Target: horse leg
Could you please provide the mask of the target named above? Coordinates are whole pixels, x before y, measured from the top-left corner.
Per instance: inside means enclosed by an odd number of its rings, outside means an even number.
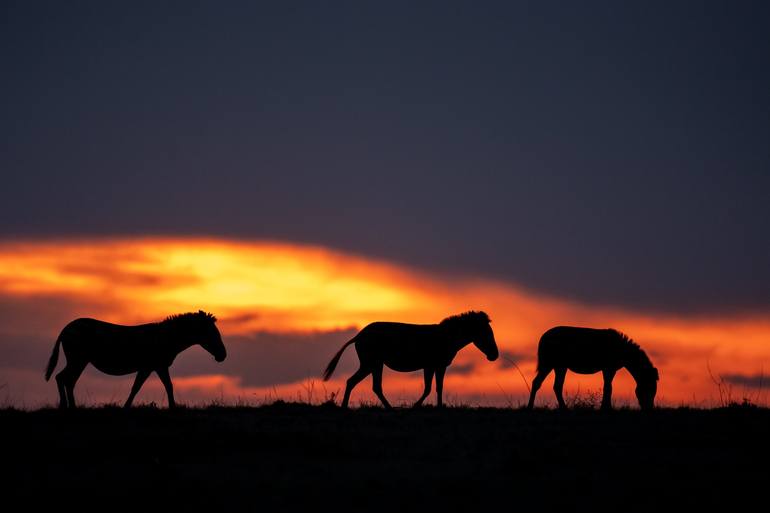
[[[134,398],[147,378],[149,377],[151,371],[143,370],[138,370],[132,389],[128,398],[124,405],[124,408],[130,408],[134,399]]]
[[[612,382],[614,378],[616,371],[614,370],[603,370],[604,387],[603,388],[603,396],[601,406],[601,410],[612,410]]]
[[[431,389],[431,383],[433,379],[434,371],[432,369],[424,368],[424,390],[422,395],[412,407],[420,407],[423,403],[430,393]]]
[[[87,362],[79,362],[75,360],[68,360],[67,364],[63,370],[57,374],[56,379],[60,394],[60,400],[64,400],[65,405],[63,407],[60,402],[60,407],[76,408],[74,393],[74,388],[77,381],[87,365]]]
[[[371,373],[362,366],[347,380],[346,388],[343,400],[341,406],[343,408],[348,408],[349,399],[353,388]]]
[[[55,377],[57,384],[60,400],[59,408],[62,409],[67,408],[68,404],[68,401],[66,393],[65,386],[66,375],[64,370],[61,370]]]
[[[168,368],[159,368],[161,369],[156,369],[156,373],[164,386],[167,393],[168,399],[168,406],[170,409],[176,406],[173,393],[173,387]]]
[[[536,395],[542,384],[547,376],[551,371],[551,369],[540,369],[537,374],[532,383],[531,389],[530,396],[527,408],[529,409],[533,409]]]
[[[436,370],[436,384],[437,406],[439,408],[443,407],[443,397],[442,399],[443,391],[443,384],[446,368],[447,367],[441,367]]]
[[[558,368],[554,369],[555,375],[554,386],[554,390],[558,403],[560,409],[566,409],[566,404],[563,398],[563,389],[567,368]]]
[[[382,387],[383,364],[379,363],[381,364],[375,366],[372,372],[373,391],[381,401],[383,405],[387,410],[392,408],[390,404],[384,395]]]

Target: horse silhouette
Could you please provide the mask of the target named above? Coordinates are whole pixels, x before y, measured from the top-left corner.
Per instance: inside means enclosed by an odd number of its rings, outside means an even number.
[[[644,351],[626,335],[614,329],[597,329],[561,326],[552,328],[544,333],[539,341],[538,352],[537,374],[533,382],[529,400],[528,408],[533,408],[536,394],[545,379],[552,369],[555,373],[554,389],[560,409],[566,407],[562,394],[565,377],[567,370],[582,374],[592,374],[601,371],[604,379],[603,396],[601,405],[602,409],[611,409],[612,381],[617,371],[625,366],[636,382],[636,395],[641,409],[653,409],[659,374]]]
[[[442,407],[443,381],[446,369],[459,351],[471,342],[486,355],[489,361],[495,361],[499,355],[489,317],[483,312],[471,311],[446,318],[438,324],[422,325],[391,322],[375,322],[366,326],[337,352],[328,365],[323,375],[324,382],[331,377],[342,354],[349,345],[354,344],[360,363],[359,368],[347,381],[342,407],[347,408],[352,388],[372,373],[373,391],[387,409],[392,407],[383,394],[382,385],[383,364],[399,372],[408,372],[424,369],[424,393],[413,406],[420,406],[430,393],[434,373],[436,384],[437,405]]]
[[[124,407],[130,407],[134,398],[145,381],[153,371],[157,373],[167,392],[169,408],[175,407],[169,368],[179,353],[195,344],[199,344],[214,357],[217,362],[222,362],[226,357],[226,350],[216,325],[216,318],[211,314],[200,311],[169,316],[161,322],[130,326],[119,325],[89,318],[82,318],[72,321],[63,329],[56,342],[45,373],[45,380],[49,380],[57,364],[60,345],[67,359],[66,367],[56,375],[61,408],[75,408],[74,387],[82,372],[89,363],[104,373],[112,375],[123,375],[136,372],[136,378]]]

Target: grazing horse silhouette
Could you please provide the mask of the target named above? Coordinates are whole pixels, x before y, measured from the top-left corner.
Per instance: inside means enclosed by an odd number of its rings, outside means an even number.
[[[396,371],[407,372],[424,369],[424,393],[413,406],[420,406],[430,393],[434,373],[436,380],[437,406],[442,406],[443,379],[446,369],[459,351],[471,342],[486,355],[489,361],[497,360],[499,354],[488,315],[483,312],[470,311],[465,313],[449,317],[437,324],[423,325],[389,322],[375,322],[366,326],[337,352],[328,365],[323,375],[324,381],[328,380],[334,371],[343,352],[349,345],[354,344],[361,366],[347,381],[342,407],[347,408],[352,389],[367,376],[372,373],[373,390],[386,408],[391,407],[382,390],[383,364]]]
[[[180,352],[195,344],[199,344],[219,362],[226,358],[226,350],[216,325],[216,318],[211,314],[200,311],[169,316],[161,322],[132,326],[117,325],[94,319],[82,318],[72,321],[63,329],[56,342],[45,373],[45,380],[49,380],[57,364],[60,344],[67,359],[66,367],[55,376],[60,396],[60,408],[75,407],[74,390],[76,382],[87,365],[91,363],[102,372],[112,375],[123,375],[136,372],[136,378],[124,407],[130,407],[131,403],[145,381],[153,371],[157,373],[167,392],[169,407],[175,407],[172,384],[169,373],[169,367]]]
[[[659,374],[643,350],[626,335],[613,329],[597,329],[561,326],[552,328],[543,334],[538,344],[538,372],[533,382],[528,407],[533,409],[536,393],[551,370],[555,371],[554,389],[560,409],[566,407],[562,394],[565,376],[567,370],[582,374],[591,374],[601,371],[604,379],[602,409],[611,409],[612,381],[617,371],[625,366],[636,382],[636,396],[642,409],[653,409]]]

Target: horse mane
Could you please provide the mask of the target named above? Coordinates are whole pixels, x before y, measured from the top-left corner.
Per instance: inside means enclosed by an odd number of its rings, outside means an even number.
[[[199,320],[208,320],[212,322],[212,323],[216,323],[217,319],[213,314],[205,312],[202,309],[197,312],[190,312],[177,314],[173,314],[166,317],[161,323],[175,323],[180,321]]]
[[[440,325],[445,326],[453,325],[459,323],[477,323],[479,324],[484,323],[488,324],[492,321],[484,311],[475,311],[471,310],[460,314],[450,316],[444,319],[440,323]]]
[[[641,369],[649,373],[654,375],[655,381],[659,380],[659,374],[657,368],[655,368],[645,351],[627,335],[617,330],[612,329],[611,331],[615,334],[620,343],[625,346],[626,353],[631,361]]]

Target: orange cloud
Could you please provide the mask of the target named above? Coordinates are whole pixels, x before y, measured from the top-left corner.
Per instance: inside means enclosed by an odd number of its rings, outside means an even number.
[[[490,314],[501,350],[531,356],[518,362],[527,378],[532,378],[537,340],[546,329],[559,324],[617,328],[629,334],[646,349],[662,373],[660,396],[669,403],[704,401],[717,395],[706,365],[716,373],[757,376],[770,362],[770,315],[733,316],[729,317],[656,315],[621,309],[581,304],[528,291],[512,284],[485,279],[438,275],[314,246],[200,238],[124,238],[84,240],[49,240],[0,243],[0,296],[11,298],[60,297],[73,304],[89,305],[81,314],[128,324],[157,320],[171,313],[201,309],[217,313],[224,337],[265,330],[283,332],[329,331],[364,325],[377,319],[429,323],[468,309],[483,309]],[[473,366],[469,372],[448,376],[447,393],[465,397],[523,398],[527,388],[517,371],[502,363],[490,364],[472,348],[460,353],[457,363]],[[216,383],[202,376],[197,389],[247,395],[273,393],[271,388],[240,388],[237,376],[226,376]],[[418,395],[421,385],[420,377],[390,374],[386,379],[385,390],[403,387]],[[599,377],[579,377],[569,374],[568,389],[599,389]],[[632,397],[632,382],[622,374],[616,386],[620,396]],[[282,386],[283,391],[303,392],[304,381]],[[539,397],[551,401],[552,395],[546,386]],[[336,376],[330,387],[340,387],[344,376]],[[60,327],[43,327],[51,338]],[[369,397],[363,382],[360,397]],[[180,387],[193,387],[191,377]]]
[[[11,295],[61,295],[86,298],[103,303],[106,314],[133,319],[154,319],[172,312],[203,308],[216,312],[226,323],[232,320],[230,330],[241,334],[266,327],[282,329],[327,329],[364,323],[372,314],[414,312],[424,299],[409,282],[412,277],[393,266],[344,255],[320,248],[268,243],[241,243],[217,240],[133,239],[95,241],[10,243],[0,244],[0,293]]]

